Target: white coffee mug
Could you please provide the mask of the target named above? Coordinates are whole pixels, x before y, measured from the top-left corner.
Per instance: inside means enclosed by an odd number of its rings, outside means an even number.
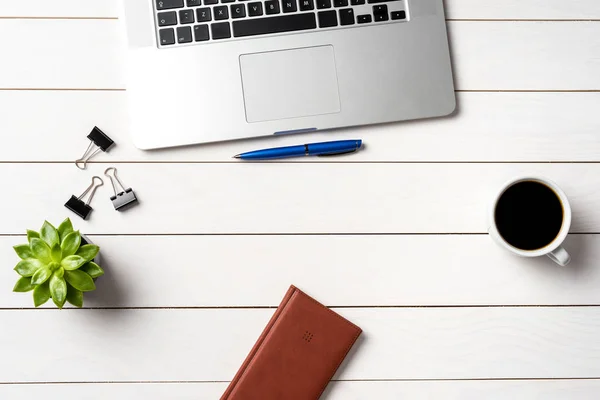
[[[490,224],[489,233],[496,241],[500,246],[519,256],[528,257],[536,257],[545,255],[561,266],[565,266],[570,262],[571,258],[569,253],[561,246],[569,233],[572,217],[572,211],[566,194],[553,182],[547,179],[538,177],[521,177],[511,180],[503,185],[494,198],[489,217]],[[557,196],[562,205],[563,211],[563,218],[562,225],[558,234],[552,242],[541,248],[534,250],[525,250],[517,248],[508,243],[499,233],[495,218],[496,207],[499,200],[506,190],[516,184],[525,181],[529,181],[538,182],[550,188]]]

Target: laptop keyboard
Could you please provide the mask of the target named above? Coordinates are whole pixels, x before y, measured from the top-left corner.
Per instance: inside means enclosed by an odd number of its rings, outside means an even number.
[[[248,0],[154,0],[159,47],[169,47],[187,44],[229,40],[251,37],[280,34],[299,31],[333,29],[364,26],[375,24],[405,22],[409,18],[405,0],[266,0],[262,1]]]

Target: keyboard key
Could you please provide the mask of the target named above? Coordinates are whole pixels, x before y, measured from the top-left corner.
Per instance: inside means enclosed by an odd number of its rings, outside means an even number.
[[[187,0],[187,7],[190,7],[201,6],[201,0]]]
[[[314,4],[313,0],[300,0],[300,10],[303,11],[313,10],[314,8]]]
[[[353,9],[349,8],[340,10],[339,9],[340,25],[344,26],[345,25],[351,25],[355,24],[355,20],[354,13]]]
[[[320,28],[332,27],[337,26],[337,20],[336,11],[332,10],[330,11],[323,11],[318,13],[319,25]]]
[[[209,32],[209,27],[206,23],[202,25],[198,25],[194,26],[194,37],[196,42],[205,41],[209,40],[210,39]]]
[[[350,3],[352,6],[363,5],[365,4],[365,0],[350,0]]]
[[[206,25],[198,25],[194,26],[194,32],[195,40],[196,42],[209,40],[209,29],[208,25],[204,24]]]
[[[160,40],[160,44],[163,45],[170,45],[175,44],[175,37],[174,30],[173,28],[169,28],[167,29],[163,29],[159,31]]]
[[[230,6],[231,10],[230,9],[232,18],[242,18],[246,16],[245,8],[245,4],[235,4]]]
[[[190,24],[195,22],[193,10],[182,10],[179,12],[180,24]]]
[[[231,33],[230,26],[229,22],[222,22],[220,23],[214,23],[211,25],[212,37],[214,39],[220,39],[229,38],[231,37]]]
[[[282,0],[282,9],[284,13],[294,12],[298,10],[297,9],[296,0]]]
[[[218,6],[214,7],[214,19],[217,20],[221,20],[228,19],[229,17],[228,11],[228,7],[226,6]]]
[[[230,3],[235,2],[235,0],[221,0],[221,3]]]
[[[263,14],[262,2],[254,2],[248,4],[248,12],[249,16],[259,16]]]
[[[372,22],[372,18],[371,15],[367,14],[365,15],[361,15],[357,16],[357,20],[358,24],[368,23]]]
[[[387,21],[389,18],[388,10],[387,5],[375,5],[377,6],[373,6],[373,10],[374,20],[378,22],[383,21]]]
[[[280,12],[278,0],[270,0],[265,2],[266,14],[268,15],[277,14]]]
[[[248,19],[244,20],[234,21],[233,26],[234,37],[240,37],[267,34],[306,30],[316,28],[316,22],[314,13],[302,13],[268,18]]]
[[[317,0],[317,9],[322,9],[331,8],[331,0]]]
[[[348,5],[348,0],[334,0],[334,7],[347,7]]]
[[[204,5],[213,5],[218,3],[218,0],[204,0]]]
[[[177,30],[178,43],[187,43],[192,42],[192,32],[191,27],[187,26],[183,27],[178,27]]]
[[[198,23],[199,22],[206,22],[211,21],[212,17],[211,13],[211,9],[207,7],[203,8],[198,8],[196,11],[196,15]]]
[[[370,4],[381,3],[386,2],[397,1],[399,0],[368,0],[369,5]]]
[[[391,14],[391,19],[394,20],[401,20],[406,19],[406,12],[404,11],[392,11]]]
[[[156,0],[156,4],[157,10],[163,10],[177,8],[183,8],[184,6],[184,0]]]
[[[172,12],[168,12],[158,13],[158,21],[160,27],[165,26],[176,25],[177,23],[177,13],[174,11],[170,11]]]

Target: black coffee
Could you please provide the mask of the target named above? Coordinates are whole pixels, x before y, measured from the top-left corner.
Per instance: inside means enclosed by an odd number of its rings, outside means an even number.
[[[541,183],[533,181],[523,181],[512,186],[503,193],[497,203],[495,211],[495,220],[498,231],[505,241],[516,248],[524,250],[536,250],[544,247],[552,242],[559,234],[563,221],[563,209],[560,199],[552,189]]]

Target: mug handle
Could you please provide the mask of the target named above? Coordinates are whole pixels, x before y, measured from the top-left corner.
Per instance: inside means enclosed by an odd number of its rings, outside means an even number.
[[[548,257],[556,263],[561,266],[566,266],[571,260],[571,258],[568,252],[561,246],[560,245],[557,249],[547,255]]]

